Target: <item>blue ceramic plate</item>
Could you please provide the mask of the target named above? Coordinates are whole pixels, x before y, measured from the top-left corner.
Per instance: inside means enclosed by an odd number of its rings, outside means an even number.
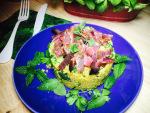
[[[73,25],[73,23],[70,24],[58,25],[44,30],[36,35],[26,42],[19,52],[16,58],[13,71],[14,86],[15,86],[17,94],[25,105],[33,112],[48,113],[74,113],[78,112],[78,111],[75,106],[69,106],[66,102],[66,100],[64,96],[58,96],[53,93],[54,92],[41,91],[37,90],[37,85],[39,87],[40,83],[39,81],[35,79],[32,84],[28,87],[26,87],[25,82],[25,76],[19,74],[15,72],[15,68],[18,66],[26,65],[27,61],[31,60],[34,56],[35,52],[38,51],[44,52],[46,50],[49,43],[52,39],[53,34],[51,33],[51,29],[56,28],[62,30],[62,31],[69,27]],[[132,61],[127,63],[127,67],[123,75],[118,79],[116,83],[111,90],[112,93],[110,95],[111,100],[103,106],[99,108],[86,111],[86,113],[116,113],[123,112],[129,108],[136,98],[140,91],[143,79],[142,71],[142,65],[139,57],[137,53],[131,45],[123,38],[114,32],[105,28],[99,26],[87,24],[89,26],[91,26],[95,28],[95,29],[104,33],[111,34],[114,36],[113,39],[114,46],[116,53],[126,55],[133,59]],[[49,70],[48,75],[48,77],[53,78],[55,77],[53,70]],[[46,68],[45,65],[40,65],[40,68]]]

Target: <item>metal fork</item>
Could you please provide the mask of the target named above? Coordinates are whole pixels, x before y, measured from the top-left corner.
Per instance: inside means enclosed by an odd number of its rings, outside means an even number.
[[[8,62],[11,58],[13,52],[13,48],[15,37],[19,24],[24,21],[28,19],[29,17],[29,0],[22,0],[21,2],[20,13],[19,11],[18,21],[16,23],[11,35],[9,40],[8,41],[6,45],[0,54],[0,63],[4,63]]]

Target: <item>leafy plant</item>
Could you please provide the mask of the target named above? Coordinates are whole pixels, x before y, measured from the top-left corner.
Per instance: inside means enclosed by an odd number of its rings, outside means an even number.
[[[136,0],[64,0],[65,3],[72,3],[73,1],[76,2],[81,5],[86,5],[87,8],[91,10],[95,10],[95,8],[97,12],[101,12],[101,13],[105,11],[110,5],[113,6],[114,10],[113,8],[113,11],[119,11],[123,9],[128,9],[128,12],[135,10],[139,10],[145,8],[147,5],[148,4],[140,3]]]

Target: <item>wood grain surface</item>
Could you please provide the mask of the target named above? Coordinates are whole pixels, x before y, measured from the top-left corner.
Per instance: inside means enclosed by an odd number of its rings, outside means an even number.
[[[140,13],[136,19],[132,21],[123,23],[115,22],[110,22],[101,20],[86,18],[77,17],[69,14],[65,11],[64,12],[63,5],[61,4],[56,8],[52,8],[50,4],[47,11],[47,14],[53,15],[57,17],[63,18],[74,22],[86,21],[88,23],[99,25],[107,28],[112,30],[116,32],[122,36],[132,44],[133,46],[138,52],[142,61],[144,70],[144,79],[143,83],[142,88],[139,95],[136,100],[133,104],[126,112],[127,113],[150,113],[150,61],[150,52],[149,48],[150,44],[150,6],[147,7],[147,8],[140,12]],[[26,113],[30,112],[23,104],[18,97],[15,91],[12,80],[12,74],[13,60],[8,61],[10,62],[4,64],[0,64],[0,113]],[[12,2],[8,1],[10,2],[4,2],[0,4],[1,5],[0,10],[0,22],[1,22],[6,19],[10,16],[17,10],[18,10],[20,6],[20,2]],[[42,4],[46,2],[48,2],[48,0],[31,0],[30,3],[30,9],[37,11],[41,5]]]

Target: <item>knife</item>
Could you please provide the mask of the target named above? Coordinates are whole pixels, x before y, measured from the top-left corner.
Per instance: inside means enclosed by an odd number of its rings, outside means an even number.
[[[36,17],[36,18],[33,31],[33,36],[38,33],[41,29],[43,23],[46,10],[48,5],[47,4],[43,4],[40,8]]]

